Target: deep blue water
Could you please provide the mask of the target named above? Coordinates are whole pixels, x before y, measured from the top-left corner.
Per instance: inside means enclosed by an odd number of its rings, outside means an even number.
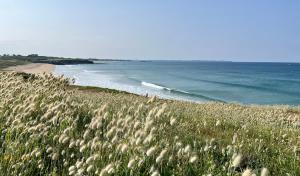
[[[108,61],[103,64],[86,65],[56,66],[56,73],[64,75],[71,78],[75,78],[76,84],[81,85],[99,86],[127,91],[134,93],[141,94],[157,95],[164,98],[180,99],[196,101],[211,101],[236,102],[246,104],[279,104],[300,105],[300,63],[250,63],[228,62],[185,61]]]

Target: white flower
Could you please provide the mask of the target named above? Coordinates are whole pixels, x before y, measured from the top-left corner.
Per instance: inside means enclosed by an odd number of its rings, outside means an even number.
[[[58,160],[59,155],[56,153],[55,152],[52,156],[52,160]]]
[[[130,168],[134,167],[136,160],[135,159],[131,159],[128,164],[128,168]]]
[[[242,176],[252,176],[252,170],[251,169],[247,169],[243,172]]]
[[[160,163],[164,157],[164,155],[167,153],[167,149],[163,149],[165,150],[162,150],[160,154],[156,159],[156,163]]]
[[[237,136],[238,138],[237,133],[234,133],[232,141],[232,144],[235,144],[237,140]]]
[[[151,148],[147,150],[146,155],[149,156],[153,155],[156,150],[156,146],[152,147]]]
[[[69,138],[69,136],[68,138],[67,136],[63,138],[62,143],[62,144],[66,144],[68,142]]]
[[[35,153],[36,158],[37,157],[41,156],[41,152],[39,151]]]
[[[76,143],[77,142],[73,141],[69,144],[69,148],[73,148],[76,144]]]
[[[84,139],[86,140],[88,138],[90,131],[91,130],[86,130],[83,136]]]
[[[189,159],[190,164],[191,163],[193,163],[197,161],[198,160],[198,156],[195,155],[193,156]]]
[[[90,156],[86,161],[86,164],[90,164],[94,159],[94,156]]]
[[[123,144],[121,148],[121,151],[122,153],[126,152],[126,151],[128,147],[128,145],[127,144]]]
[[[216,125],[217,126],[219,126],[221,124],[220,120],[217,120]]]
[[[171,118],[170,123],[171,126],[175,125],[176,121],[176,119],[175,118]]]
[[[82,175],[84,173],[84,169],[82,168],[80,168],[77,173],[79,174],[77,175]]]
[[[184,152],[186,153],[190,153],[191,151],[191,147],[192,146],[188,145],[184,148]]]
[[[52,147],[48,147],[50,148],[47,148],[46,152],[48,153],[52,152]]]
[[[293,151],[295,154],[298,152],[298,147],[296,146],[294,146]]]
[[[269,170],[267,168],[263,168],[261,171],[261,176],[268,176],[269,174]]]
[[[80,152],[83,153],[87,147],[88,146],[84,145],[80,148]]]
[[[240,166],[242,160],[242,156],[243,155],[239,154],[238,155],[234,157],[232,164],[233,168],[234,166],[235,168]]]
[[[91,172],[93,168],[93,166],[91,165],[87,168],[87,172]]]
[[[155,171],[150,175],[153,176],[160,176],[159,172],[157,170]]]
[[[76,168],[75,166],[70,166],[72,167],[69,167],[68,171],[71,172],[77,169]]]

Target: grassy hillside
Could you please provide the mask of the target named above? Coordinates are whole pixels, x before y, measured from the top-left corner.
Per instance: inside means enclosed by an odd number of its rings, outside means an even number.
[[[70,86],[67,80],[50,76],[43,77],[13,73],[0,73],[0,172],[4,175],[150,175],[242,175],[270,175],[300,175],[299,149],[300,143],[299,139],[300,111],[299,107],[292,108],[283,106],[245,106],[233,104],[211,103],[199,104],[150,98],[135,95],[106,89]]]
[[[22,65],[30,63],[29,61],[16,59],[1,59],[0,57],[0,70],[5,68],[13,66]]]

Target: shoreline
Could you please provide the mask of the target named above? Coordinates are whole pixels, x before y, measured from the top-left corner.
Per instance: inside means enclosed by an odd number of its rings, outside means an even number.
[[[51,64],[37,63],[29,63],[31,64],[21,65],[13,66],[3,69],[5,71],[10,71],[21,72],[33,74],[41,74],[45,73],[48,74],[53,73],[55,69],[55,65]]]
[[[29,64],[13,66],[9,67],[3,69],[3,71],[11,71],[27,73],[32,74],[41,74],[45,73],[48,74],[54,74],[56,65],[52,64],[38,63],[29,63]],[[87,90],[89,91],[96,92],[100,90],[104,90],[108,92],[112,92],[125,93],[144,97],[148,97],[148,94],[141,94],[128,91],[120,89],[103,87],[97,86],[92,86],[78,85],[74,84],[73,86],[78,88],[79,86],[83,90]],[[196,101],[187,99],[175,98],[170,98],[164,97],[157,95],[152,95],[153,94],[149,95],[149,97],[153,97],[154,96],[159,99],[167,100],[172,101],[177,101],[182,102],[199,104],[212,103],[220,103],[231,104],[233,103],[228,102],[218,101]],[[298,107],[299,105],[278,104],[258,104],[252,103],[254,104],[247,104],[234,102],[233,104],[235,104],[247,106],[283,106],[294,107]]]

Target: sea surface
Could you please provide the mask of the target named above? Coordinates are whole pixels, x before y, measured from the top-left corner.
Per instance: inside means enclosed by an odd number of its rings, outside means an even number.
[[[121,90],[143,95],[155,95],[164,98],[185,100],[198,102],[215,101],[230,102],[246,104],[277,104],[300,105],[300,63],[256,63],[234,62],[184,61],[104,61],[91,65],[74,65],[56,66],[55,74],[63,74],[67,77],[75,79],[75,85],[81,85],[96,86]]]

